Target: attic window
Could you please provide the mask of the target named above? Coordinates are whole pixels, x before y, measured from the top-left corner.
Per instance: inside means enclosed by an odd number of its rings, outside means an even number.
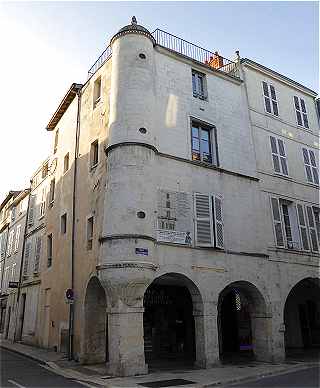
[[[97,78],[94,83],[93,96],[93,108],[95,108],[99,101],[100,101],[101,97],[101,77]]]

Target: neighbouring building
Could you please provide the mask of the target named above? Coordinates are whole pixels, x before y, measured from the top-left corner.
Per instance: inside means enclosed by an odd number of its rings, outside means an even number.
[[[106,363],[109,374],[130,375],[148,373],[148,367],[187,364],[205,368],[240,358],[278,362],[295,352],[320,346],[319,263],[318,137],[319,125],[316,110],[316,93],[294,81],[239,55],[232,61],[158,29],[151,33],[133,18],[131,24],[122,28],[112,38],[109,45],[90,70],[86,84],[72,84],[47,125],[52,135],[53,149],[47,163],[47,172],[31,190],[29,210],[35,219],[26,232],[22,293],[19,310],[25,312],[24,323],[19,325],[23,340],[67,352],[69,356],[83,363]],[[39,199],[39,221],[31,202],[36,194]]]
[[[20,191],[13,191],[13,190],[8,193],[3,201],[0,205],[0,330],[1,334],[4,330],[5,324],[6,309],[8,297],[6,283],[7,285],[7,279],[9,275],[8,268],[6,271],[6,258],[7,254],[8,242],[11,247],[13,243],[13,236],[11,235],[10,241],[8,241],[9,227],[11,219],[11,212],[10,207],[14,200],[20,193]]]
[[[15,331],[17,315],[17,310],[16,310],[20,277],[25,228],[29,196],[29,189],[25,189],[18,194],[11,203],[9,208],[11,216],[8,232],[8,241],[4,269],[4,274],[2,288],[3,294],[7,295],[6,312],[4,330],[4,337],[13,340],[15,335]]]

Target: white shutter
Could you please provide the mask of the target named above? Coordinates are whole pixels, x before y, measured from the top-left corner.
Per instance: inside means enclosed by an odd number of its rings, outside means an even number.
[[[279,203],[279,199],[275,197],[271,197],[271,205],[273,218],[275,237],[276,241],[276,245],[280,247],[284,247],[283,228],[281,216]]]
[[[212,235],[212,229],[213,225],[212,218],[212,207],[211,196],[202,194],[196,193],[194,195],[194,203],[195,225],[195,230],[196,244],[199,246],[213,246]]]
[[[278,152],[277,141],[276,137],[270,136],[270,140],[272,155],[274,169],[275,170],[273,171],[280,172],[280,164]]]
[[[297,207],[298,221],[302,246],[302,249],[308,251],[310,250],[309,245],[308,234],[307,229],[307,225],[305,219],[304,208],[302,204],[297,204],[296,207]]]
[[[310,237],[311,247],[312,251],[317,252],[319,251],[318,245],[318,241],[316,227],[313,211],[312,207],[310,206],[305,206],[306,210],[307,218],[308,222],[309,236]]]
[[[13,246],[14,234],[14,230],[11,230],[9,235],[8,246],[7,254],[9,257],[12,253]]]
[[[25,249],[24,258],[24,262],[23,275],[26,276],[27,276],[28,272],[28,267],[30,254],[31,246],[31,242],[26,242]]]
[[[310,158],[311,166],[313,177],[313,181],[315,184],[319,184],[319,176],[316,161],[315,155],[313,150],[309,150],[309,154]]]
[[[35,197],[36,196],[32,195],[30,197],[29,209],[28,214],[28,225],[31,226],[33,225],[34,219],[34,213],[35,201]]]
[[[18,225],[17,228],[15,240],[15,252],[17,252],[19,247],[19,241],[20,237],[21,225]]]
[[[224,247],[224,236],[223,217],[222,202],[222,198],[218,196],[213,196],[214,206],[214,211],[215,231],[215,247],[223,249]]]

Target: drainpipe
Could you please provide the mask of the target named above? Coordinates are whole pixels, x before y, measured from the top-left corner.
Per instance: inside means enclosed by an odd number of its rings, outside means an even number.
[[[29,196],[26,214],[25,226],[24,231],[24,235],[22,247],[19,276],[18,288],[16,306],[15,322],[14,335],[14,342],[18,340],[21,338],[17,338],[17,330],[19,315],[19,301],[21,293],[23,267],[24,263],[24,258],[25,246],[27,231],[28,221],[28,217],[30,204],[31,192],[32,180],[30,180]]]
[[[78,101],[77,114],[76,131],[75,148],[74,155],[75,153],[74,166],[73,188],[72,209],[72,226],[71,249],[71,288],[74,293],[74,267],[75,245],[75,235],[76,219],[75,214],[76,194],[77,172],[77,162],[79,151],[80,124],[81,100],[81,89],[82,85],[78,84],[74,84],[75,89],[77,93]],[[74,300],[69,305],[69,322],[68,345],[68,360],[74,359],[73,351],[74,329]]]

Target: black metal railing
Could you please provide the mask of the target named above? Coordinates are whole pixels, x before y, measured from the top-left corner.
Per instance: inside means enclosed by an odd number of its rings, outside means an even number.
[[[214,68],[237,78],[239,78],[239,71],[236,63],[222,56],[216,52],[212,52],[185,40],[160,29],[157,29],[151,33],[155,40],[156,44],[199,62],[204,65],[206,65],[211,68]],[[89,70],[88,73],[88,80],[112,55],[112,50],[110,44],[103,52]]]
[[[90,69],[89,68],[88,75],[88,79],[109,59],[112,55],[112,50],[110,44],[103,52],[96,61]]]
[[[194,44],[160,29],[156,29],[152,34],[157,44],[166,48],[173,51],[197,61],[210,67],[222,71],[235,77],[239,78],[239,75],[236,63],[228,59],[223,57],[216,52],[212,52]]]

